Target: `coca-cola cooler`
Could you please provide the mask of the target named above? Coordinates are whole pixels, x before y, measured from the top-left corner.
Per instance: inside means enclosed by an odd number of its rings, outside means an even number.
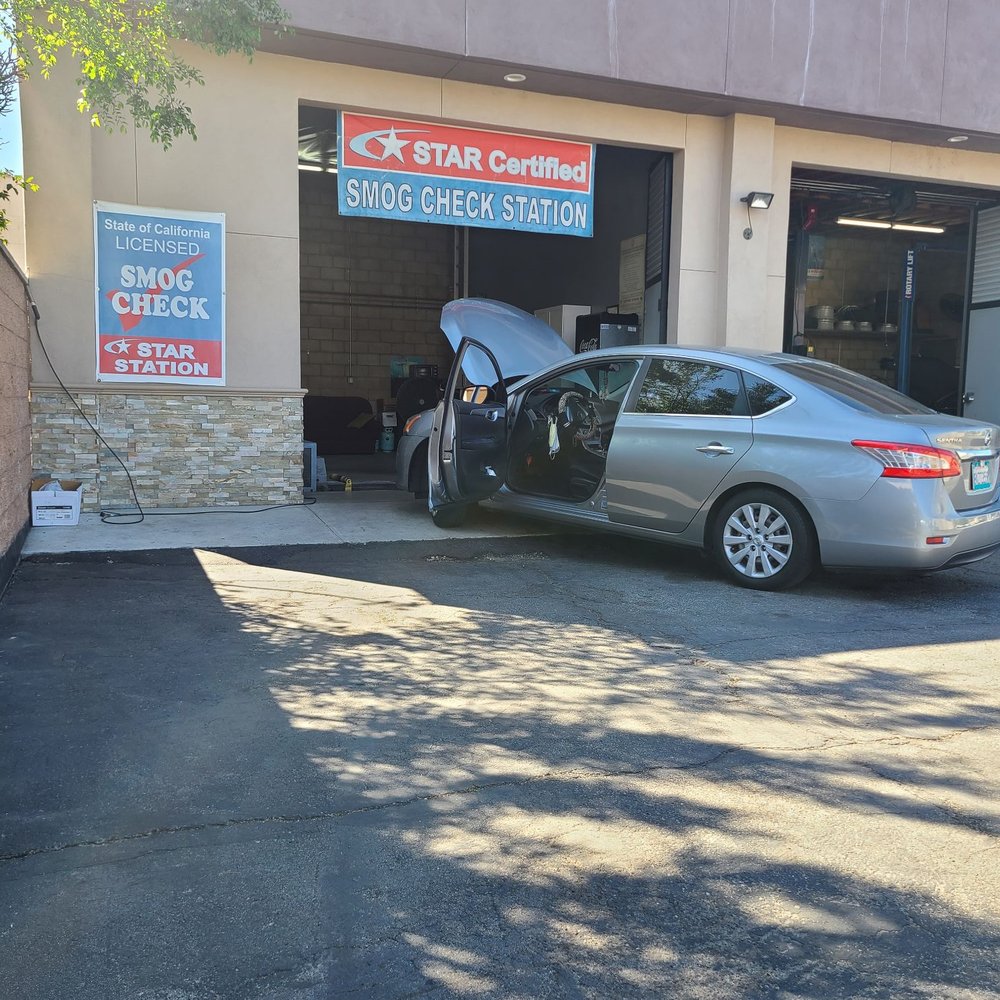
[[[578,316],[576,322],[576,349],[578,353],[604,348],[634,345],[640,343],[639,322],[638,313],[625,314],[605,312]]]

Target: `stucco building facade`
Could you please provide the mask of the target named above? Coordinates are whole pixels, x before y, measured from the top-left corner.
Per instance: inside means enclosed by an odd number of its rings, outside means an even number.
[[[302,396],[308,391],[392,399],[387,371],[381,392],[377,372],[387,356],[413,354],[446,366],[447,350],[435,338],[433,317],[438,301],[471,290],[448,255],[461,241],[426,233],[400,237],[392,269],[400,288],[357,290],[358,273],[380,269],[379,249],[353,258],[322,236],[324,193],[299,168],[303,109],[350,110],[567,139],[669,156],[669,240],[659,297],[665,341],[783,348],[796,309],[789,236],[800,229],[795,177],[844,177],[954,191],[973,190],[984,209],[1000,181],[1000,65],[994,57],[999,24],[988,0],[712,0],[694,6],[681,0],[557,0],[547,3],[442,0],[401,5],[380,0],[289,0],[291,36],[268,40],[252,62],[185,50],[206,80],[189,94],[199,136],[162,151],[142,135],[94,130],[74,108],[72,73],[31,81],[23,93],[25,163],[41,189],[27,199],[24,262],[42,318],[40,329],[60,376],[132,471],[143,504],[177,506],[292,500],[301,493]],[[95,377],[94,201],[226,215],[226,385],[100,384]],[[130,502],[125,476],[74,412],[39,350],[31,368],[34,468],[87,481],[87,507]],[[753,190],[774,194],[769,210],[752,213],[753,239],[744,238],[749,212],[741,198]],[[393,295],[396,312],[363,326],[360,311],[382,309]],[[350,375],[340,378],[343,351],[350,351]],[[350,294],[344,293],[345,261],[353,270]],[[349,321],[353,343],[337,332]]]

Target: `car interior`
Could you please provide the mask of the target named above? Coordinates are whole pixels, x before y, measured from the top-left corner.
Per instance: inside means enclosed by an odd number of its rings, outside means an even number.
[[[577,502],[589,500],[604,479],[608,451],[617,417],[638,367],[638,362],[626,361],[586,365],[563,373],[529,389],[518,411],[511,434],[507,483],[515,491]]]

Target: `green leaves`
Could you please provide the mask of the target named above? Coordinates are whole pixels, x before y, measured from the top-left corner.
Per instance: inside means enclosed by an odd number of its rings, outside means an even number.
[[[45,78],[59,59],[72,59],[79,70],[77,107],[95,125],[124,130],[130,123],[148,131],[152,140],[166,148],[183,135],[197,136],[190,107],[177,95],[183,88],[204,83],[200,73],[176,54],[172,42],[182,38],[220,55],[235,52],[251,58],[265,28],[280,34],[286,14],[275,0],[63,0],[0,0],[0,32],[13,47],[18,75],[27,75],[34,67]]]

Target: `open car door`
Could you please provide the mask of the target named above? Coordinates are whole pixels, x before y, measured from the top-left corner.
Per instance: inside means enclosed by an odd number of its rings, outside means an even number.
[[[488,348],[472,339],[463,338],[459,344],[443,398],[436,410],[429,445],[429,508],[434,513],[452,505],[472,503],[490,497],[500,489],[505,480],[507,459],[507,413],[504,383],[499,364]],[[472,382],[465,372],[471,370],[480,381],[485,376],[493,381]]]

